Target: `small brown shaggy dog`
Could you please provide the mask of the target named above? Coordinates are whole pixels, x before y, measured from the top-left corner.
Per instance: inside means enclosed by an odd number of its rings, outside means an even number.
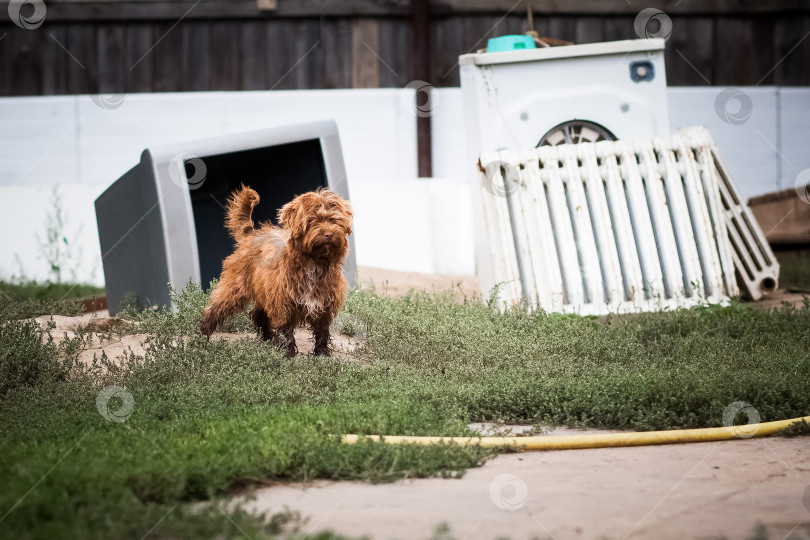
[[[264,340],[275,339],[280,335],[286,337],[286,356],[291,357],[298,354],[293,331],[302,323],[311,325],[315,343],[313,354],[328,356],[330,352],[330,325],[345,301],[347,283],[342,272],[342,264],[348,249],[347,236],[351,234],[352,213],[348,202],[326,188],[300,195],[280,209],[278,216],[279,228],[267,222],[254,229],[252,210],[259,201],[259,195],[251,188],[243,186],[228,200],[226,225],[237,244],[234,253],[225,259],[219,283],[212,293],[200,324],[201,333],[209,337],[225,319],[253,304],[251,318]]]

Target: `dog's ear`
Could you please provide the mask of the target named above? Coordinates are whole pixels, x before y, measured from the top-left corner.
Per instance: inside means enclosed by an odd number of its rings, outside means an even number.
[[[353,214],[350,203],[344,199],[340,198],[340,205],[342,213],[345,215],[348,223],[345,229],[346,231],[346,235],[352,235],[352,224]]]
[[[333,218],[337,218],[346,235],[352,234],[352,222],[353,214],[350,203],[331,190],[321,188],[320,194],[327,202],[327,207],[332,213]]]
[[[346,200],[336,194],[333,193],[333,202],[337,207],[339,212],[345,219],[345,224],[344,228],[347,235],[351,235],[352,231],[352,224],[353,214],[350,203]]]
[[[297,236],[303,233],[303,215],[304,211],[302,202],[299,196],[295,198],[295,199],[285,205],[278,211],[277,220],[279,225],[290,230],[292,234]]]

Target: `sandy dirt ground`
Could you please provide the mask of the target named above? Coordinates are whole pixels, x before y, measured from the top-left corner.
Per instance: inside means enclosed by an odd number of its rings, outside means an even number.
[[[810,298],[810,293],[806,292],[791,292],[780,289],[770,294],[755,302],[751,302],[751,305],[759,309],[770,309],[782,306],[783,303],[788,303],[797,306],[801,306],[805,298]]]
[[[430,275],[411,272],[403,272],[367,267],[358,267],[359,282],[364,285],[372,284],[378,292],[382,292],[395,296],[403,295],[412,289],[418,290],[435,291],[453,290],[459,299],[465,296],[469,298],[480,296],[478,277],[470,276]],[[780,306],[785,302],[800,306],[805,297],[810,297],[810,293],[804,292],[790,292],[780,289],[756,302],[750,302],[750,305],[758,309],[769,309]]]
[[[98,332],[107,332],[111,325],[132,324],[110,316],[106,309],[76,317],[56,316],[40,316],[35,319],[44,329],[52,319],[55,326],[52,336],[56,342],[75,337],[78,328],[90,329],[91,333],[87,347],[79,355],[79,362],[89,365],[95,357],[100,357],[104,352],[110,360],[121,361],[128,352],[137,355],[144,355],[144,343],[148,334],[134,333],[118,336],[105,335],[104,340],[99,337]],[[358,344],[355,340],[344,335],[337,334],[332,336],[333,355],[343,359],[354,360],[353,353]],[[315,345],[309,331],[302,328],[295,331],[299,354],[311,354]],[[258,337],[252,333],[234,333],[216,332],[211,336],[212,340],[222,339],[229,340]]]
[[[675,538],[749,538],[758,522],[766,526],[771,539],[810,540],[810,437],[776,438],[682,445],[524,453],[498,456],[480,468],[470,470],[460,479],[417,479],[377,485],[360,483],[318,481],[307,484],[278,484],[256,490],[254,499],[236,495],[228,504],[245,503],[247,508],[274,513],[287,509],[297,511],[307,520],[303,531],[311,533],[329,530],[357,537],[365,535],[373,539],[429,539],[439,525],[446,522],[455,539],[529,538],[576,539]],[[360,267],[361,283],[374,283],[378,291],[400,296],[411,289],[434,291],[452,289],[458,297],[478,295],[477,279],[469,276],[432,276]],[[82,361],[89,362],[104,350],[110,359],[120,358],[127,349],[142,355],[145,334],[132,334],[108,343],[94,339],[90,348],[82,353]],[[78,317],[53,317],[58,329],[53,335],[70,335],[79,326],[91,325],[102,331],[118,322],[103,311]],[[800,305],[803,295],[780,292],[754,305],[766,309],[785,301]],[[343,335],[336,338],[336,354],[349,359],[354,344]],[[309,353],[312,346],[304,329],[296,334],[301,354]],[[238,339],[244,335],[217,333],[212,339]],[[572,431],[563,429],[550,434],[564,434]],[[50,317],[37,318],[43,326]]]
[[[359,281],[363,285],[373,285],[377,291],[396,296],[402,296],[412,289],[432,292],[437,291],[453,290],[460,297],[466,296],[471,298],[476,296],[480,296],[478,280],[475,276],[430,275],[411,272],[402,272],[366,267],[358,267],[358,274]]]
[[[472,297],[478,294],[478,280],[473,276],[457,276],[429,275],[364,267],[359,267],[359,281],[366,286],[374,286],[378,292],[400,297],[412,289],[431,291],[453,290],[458,298]],[[110,318],[108,310],[102,310],[76,317],[56,316],[42,316],[35,319],[44,328],[51,318],[56,326],[53,336],[58,342],[66,337],[73,338],[78,327],[85,327],[102,332],[108,331],[111,325],[130,324],[115,318]],[[89,363],[103,352],[112,360],[120,360],[126,352],[131,351],[138,356],[144,353],[143,343],[147,334],[134,333],[101,342],[96,335],[91,336],[89,347],[80,354],[79,360],[84,363]],[[352,359],[352,352],[357,345],[352,339],[342,335],[333,335],[334,354],[341,358]],[[314,345],[309,331],[299,328],[296,332],[296,340],[300,354],[311,354]],[[216,332],[211,339],[239,339],[251,335]]]

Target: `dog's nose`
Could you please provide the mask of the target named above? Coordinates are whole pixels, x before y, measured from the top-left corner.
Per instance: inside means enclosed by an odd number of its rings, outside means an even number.
[[[333,233],[329,232],[325,232],[324,235],[325,239],[331,239],[333,235]]]

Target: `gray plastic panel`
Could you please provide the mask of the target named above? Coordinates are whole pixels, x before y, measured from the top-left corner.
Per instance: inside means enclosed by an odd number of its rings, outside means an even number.
[[[119,311],[122,301],[131,299],[142,305],[167,305],[169,301],[168,288],[168,272],[165,247],[157,193],[152,172],[153,168],[148,153],[144,152],[140,163],[127,172],[96,199],[95,205],[108,303],[111,315]]]

